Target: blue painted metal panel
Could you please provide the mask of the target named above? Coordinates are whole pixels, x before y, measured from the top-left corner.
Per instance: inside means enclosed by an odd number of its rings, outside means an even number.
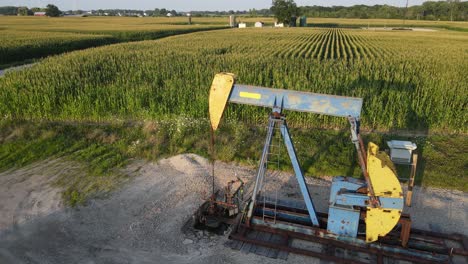
[[[388,209],[392,209],[403,210],[404,204],[403,199],[401,198],[382,197],[381,197],[378,197],[380,201],[382,209],[383,208]]]
[[[310,196],[310,194],[306,183],[301,169],[298,161],[293,143],[290,137],[289,131],[285,121],[280,127],[280,130],[284,140],[291,162],[303,196],[311,221],[315,226],[320,226],[316,215],[316,211]]]
[[[366,185],[364,181],[352,178],[342,177],[335,177],[332,182],[329,201],[333,204],[350,205],[354,205],[363,207],[367,207],[366,201],[368,201],[370,197],[366,195],[355,193],[351,193]],[[392,209],[403,210],[403,199],[399,198],[383,197],[378,197],[382,208],[388,209]]]
[[[367,183],[357,179],[344,177],[337,177],[333,179],[331,188],[329,214],[327,224],[327,230],[332,233],[338,235],[343,236],[356,237],[358,230],[360,211],[352,209],[354,205],[365,207],[366,206],[366,202],[369,198],[368,196],[356,193],[352,193]]]
[[[367,201],[369,201],[369,196],[361,194],[344,193],[344,194],[335,195],[335,199],[331,201],[337,204],[344,205],[350,205],[363,207],[367,207]],[[387,209],[392,209],[403,210],[403,199],[399,198],[383,197],[378,197],[382,208]]]
[[[337,204],[346,205],[353,205],[362,207],[366,207],[367,205],[367,201],[369,200],[369,196],[363,194],[345,193],[344,194],[340,194],[336,196],[336,200],[333,201]]]
[[[363,100],[359,98],[340,96],[321,94],[280,89],[275,89],[260,87],[236,84],[233,88],[228,102],[266,107],[273,107],[276,99],[277,104],[280,104],[282,99],[282,108],[288,110],[315,113],[343,117],[351,116],[354,117],[359,117],[362,109]]]
[[[337,235],[353,237],[357,237],[359,222],[360,211],[349,208],[338,207],[330,206],[328,219],[327,226],[327,231]]]
[[[367,185],[364,181],[352,178],[344,177],[335,177],[333,179],[330,191],[330,197],[329,201],[332,202],[336,201],[336,197],[342,188],[343,189],[350,191],[355,191],[359,189],[361,187]]]

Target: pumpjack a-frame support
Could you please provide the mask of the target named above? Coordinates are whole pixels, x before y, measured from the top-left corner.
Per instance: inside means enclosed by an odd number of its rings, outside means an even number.
[[[285,118],[282,114],[283,110],[295,111],[313,113],[348,118],[351,124],[352,135],[352,139],[360,156],[362,154],[359,142],[359,118],[363,102],[361,98],[347,97],[281,89],[275,89],[237,84],[235,82],[235,75],[227,73],[220,73],[215,76],[210,90],[209,107],[211,125],[213,132],[217,129],[227,102],[272,108],[272,112],[269,118],[267,134],[257,175],[251,202],[248,209],[247,216],[248,220],[252,217],[258,193],[266,173],[267,157],[270,147],[275,126],[279,125],[282,137],[292,164],[296,178],[299,184],[302,195],[308,211],[311,222],[314,226],[319,226],[317,214],[301,169]]]
[[[267,158],[271,144],[275,126],[278,125],[285,145],[294,170],[295,175],[297,180],[307,208],[311,221],[314,226],[319,226],[315,208],[312,200],[300,166],[297,157],[293,142],[290,136],[289,130],[286,122],[286,118],[281,114],[281,107],[275,106],[269,118],[267,134],[257,174],[252,198],[247,215],[248,220],[252,217],[258,193],[262,188],[262,184],[266,173],[267,165]]]

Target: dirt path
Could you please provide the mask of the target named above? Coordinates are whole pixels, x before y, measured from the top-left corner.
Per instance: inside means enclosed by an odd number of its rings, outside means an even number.
[[[202,193],[210,188],[210,168],[208,162],[199,156],[188,154],[165,159],[157,163],[135,162],[124,171],[134,178],[122,188],[106,198],[93,200],[86,206],[74,209],[62,207],[59,197],[60,190],[50,185],[51,179],[47,176],[62,173],[75,173],[69,165],[58,161],[36,164],[23,169],[0,174],[0,263],[243,263],[287,263],[282,260],[277,260],[231,250],[223,245],[228,239],[224,236],[215,236],[206,232],[193,230],[185,225],[201,201]],[[416,189],[415,206],[412,210],[415,226],[426,228],[430,227],[439,231],[454,231],[467,233],[464,227],[467,222],[466,204],[468,196],[460,192],[450,192],[439,190],[426,190]],[[252,169],[229,164],[217,163],[216,169],[217,185],[222,186],[228,181],[238,176],[247,181],[251,180],[254,174]],[[324,211],[328,200],[329,180],[323,179],[308,179],[310,190],[318,210]],[[281,194],[291,198],[298,197],[295,179],[287,174],[276,174],[268,184],[272,188],[281,187]],[[324,263],[317,260],[291,254],[288,259],[288,263]]]
[[[378,31],[388,31],[397,30],[401,30],[401,27],[362,27],[361,29],[365,30]],[[406,27],[408,28],[404,28],[404,30],[416,31],[421,32],[435,32],[440,30],[429,28],[424,28],[410,27]]]
[[[24,69],[29,68],[36,64],[37,63],[29,63],[31,64],[26,64],[18,66],[16,66],[4,69],[0,69],[0,78],[4,76],[6,73],[14,71],[19,71]]]

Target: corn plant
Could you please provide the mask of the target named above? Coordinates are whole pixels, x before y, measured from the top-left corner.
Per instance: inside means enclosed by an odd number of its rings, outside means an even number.
[[[468,60],[466,60],[468,37],[465,33],[453,32],[375,32],[341,29],[270,29],[233,29],[203,32],[157,40],[113,45],[84,51],[78,51],[56,57],[49,58],[27,70],[10,73],[0,79],[0,115],[6,119],[101,121],[147,119],[162,119],[167,117],[208,118],[208,92],[214,73],[226,71],[235,73],[240,83],[339,95],[360,97],[364,99],[362,118],[363,128],[385,130],[402,129],[467,133],[468,77]],[[290,125],[294,127],[310,127],[333,128],[346,126],[346,121],[339,118],[299,113],[287,113]],[[268,110],[249,106],[231,105],[227,108],[226,118],[256,124],[265,120]]]

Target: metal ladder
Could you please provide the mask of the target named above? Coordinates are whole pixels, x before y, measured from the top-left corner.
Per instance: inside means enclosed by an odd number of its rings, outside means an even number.
[[[281,152],[282,141],[281,134],[281,125],[275,123],[281,123],[285,121],[281,119],[275,119],[274,136],[277,138],[273,141],[277,141],[273,144],[270,144],[268,153],[266,159],[267,171],[270,164],[272,169],[279,173],[280,166]],[[263,177],[261,185],[262,187],[261,192],[263,196],[263,222],[270,221],[276,223],[277,212],[278,196],[278,189],[276,189],[275,194],[275,198],[267,197],[266,192],[267,188],[263,181],[265,177]],[[273,215],[270,215],[265,213],[267,209],[266,204],[273,204],[274,208]]]

